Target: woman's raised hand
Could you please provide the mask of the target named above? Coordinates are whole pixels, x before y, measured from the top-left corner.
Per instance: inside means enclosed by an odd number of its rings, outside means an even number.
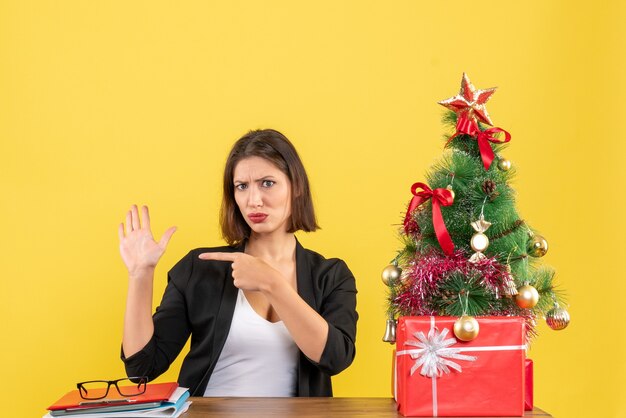
[[[142,206],[140,219],[137,205],[133,205],[126,215],[126,219],[125,223],[120,224],[118,230],[120,242],[120,253],[131,277],[144,275],[153,271],[164,252],[171,237],[176,230],[176,227],[171,227],[166,230],[158,242],[155,241],[150,228],[150,220],[148,206]]]

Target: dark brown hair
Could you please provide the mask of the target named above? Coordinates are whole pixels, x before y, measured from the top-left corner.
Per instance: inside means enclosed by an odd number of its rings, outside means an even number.
[[[236,164],[246,158],[255,156],[260,157],[272,163],[288,177],[291,183],[291,210],[290,223],[287,232],[295,232],[299,230],[311,232],[319,228],[315,216],[308,178],[305,169],[295,148],[289,140],[280,132],[270,129],[250,131],[235,143],[226,161],[223,180],[223,196],[220,214],[220,221],[223,237],[231,246],[239,243],[250,236],[251,229],[245,221],[235,201],[233,177]]]

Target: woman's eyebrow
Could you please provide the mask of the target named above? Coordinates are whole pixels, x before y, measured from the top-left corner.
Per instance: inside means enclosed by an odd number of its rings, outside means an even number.
[[[276,177],[272,175],[267,175],[253,180],[253,182],[257,182],[265,180],[269,180],[276,181]],[[244,183],[248,182],[246,180],[242,180],[235,178],[233,181],[233,183]]]

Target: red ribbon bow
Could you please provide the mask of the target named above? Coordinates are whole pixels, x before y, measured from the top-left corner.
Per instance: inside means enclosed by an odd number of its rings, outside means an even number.
[[[464,117],[460,117],[457,122],[457,132],[450,138],[446,144],[447,145],[452,139],[461,134],[469,135],[476,138],[477,140],[482,160],[485,170],[489,169],[495,157],[495,155],[489,143],[506,143],[510,141],[511,137],[510,133],[500,128],[496,127],[481,131],[475,121]],[[501,140],[492,135],[501,132],[505,134],[505,139]]]
[[[436,235],[439,243],[444,252],[448,255],[452,254],[454,250],[454,245],[448,232],[443,219],[440,205],[449,206],[453,204],[453,198],[450,190],[443,188],[438,188],[434,190],[430,189],[428,185],[419,182],[412,185],[411,190],[413,197],[408,207],[404,222],[405,232],[407,231],[412,212],[421,204],[432,197],[432,203],[433,223]],[[423,191],[416,191],[421,188]]]

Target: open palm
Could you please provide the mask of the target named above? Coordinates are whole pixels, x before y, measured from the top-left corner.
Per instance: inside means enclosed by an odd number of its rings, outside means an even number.
[[[150,226],[150,220],[148,208],[143,205],[141,209],[142,213],[140,218],[137,206],[133,205],[127,214],[125,223],[120,224],[118,230],[120,242],[120,251],[122,259],[131,275],[150,269],[154,269],[166,249],[168,243],[176,228],[172,227],[166,230],[161,238],[158,242],[154,239]]]

